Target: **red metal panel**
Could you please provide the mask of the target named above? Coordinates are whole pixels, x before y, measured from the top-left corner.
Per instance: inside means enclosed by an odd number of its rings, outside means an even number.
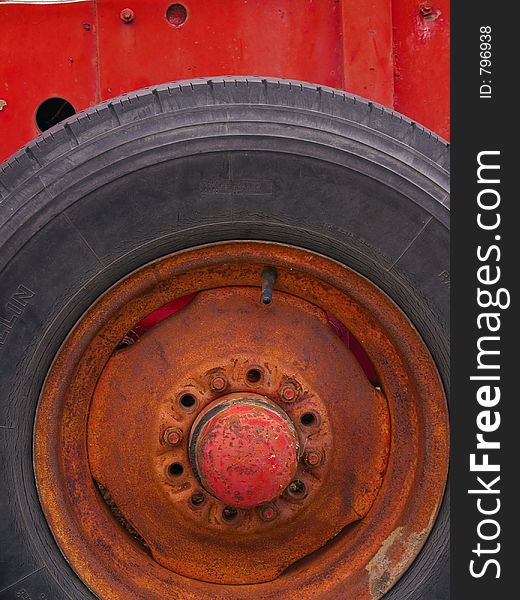
[[[394,77],[392,37],[392,0],[342,0],[342,32],[344,71],[344,88],[353,93],[390,107],[394,105]]]
[[[431,129],[443,137],[449,140],[450,80],[450,9],[449,0],[420,1],[416,0],[394,0],[393,5],[394,38],[395,46],[395,109]]]
[[[61,97],[68,100],[78,111],[97,102],[96,77],[95,2],[87,2],[62,5],[0,5],[1,32],[0,37],[0,99],[7,103],[0,112],[0,160],[7,157],[39,133],[35,119],[35,113],[41,102],[50,97]]]
[[[145,0],[128,4],[126,0],[107,0],[98,2],[101,97],[105,98],[148,85],[193,77],[227,75],[255,75],[292,78],[341,88],[343,79],[341,55],[339,8],[338,0],[279,0],[267,3],[263,0],[230,0],[224,3],[204,0],[189,0],[184,3],[188,12],[187,20],[179,27],[172,26],[165,17],[169,2]],[[120,11],[129,5],[135,13],[133,22],[125,23],[120,19]]]
[[[254,75],[293,78],[344,89],[396,109],[447,138],[449,134],[449,0],[278,0],[274,2],[259,0],[229,0],[225,3],[196,0],[186,0],[187,20],[180,26],[172,25],[165,16],[170,0],[97,0],[61,5],[8,5],[0,0],[2,31],[0,38],[0,161],[38,134],[34,114],[42,101],[53,96],[64,97],[79,111],[104,99],[148,85],[199,76]],[[121,10],[131,8],[129,23],[121,19]]]

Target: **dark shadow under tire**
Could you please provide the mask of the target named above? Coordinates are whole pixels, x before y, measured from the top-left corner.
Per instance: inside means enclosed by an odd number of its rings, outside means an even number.
[[[357,270],[383,289],[407,314],[429,347],[447,390],[448,383],[449,249],[449,150],[444,141],[398,114],[342,92],[303,83],[253,78],[227,78],[182,82],[134,92],[78,114],[46,132],[8,160],[0,171],[0,415],[1,537],[0,599],[27,597],[41,600],[94,597],[75,576],[56,546],[39,505],[32,464],[32,430],[39,393],[50,365],[63,339],[86,308],[110,286],[140,265],[177,250],[221,240],[250,239],[277,241],[313,250]],[[446,497],[432,532],[416,561],[384,598],[439,600],[448,598],[448,502]]]

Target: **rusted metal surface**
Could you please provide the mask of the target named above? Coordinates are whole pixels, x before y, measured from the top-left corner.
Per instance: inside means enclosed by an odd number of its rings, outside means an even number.
[[[100,598],[176,597],[181,599],[228,598],[314,598],[319,597],[369,599],[381,597],[410,564],[432,527],[442,496],[447,473],[448,431],[445,400],[438,374],[427,350],[409,321],[386,296],[361,276],[324,257],[287,246],[259,242],[219,244],[178,253],[138,271],[105,294],[75,328],[58,355],[43,390],[36,423],[35,461],[39,493],[53,533],[74,569]],[[255,519],[233,518],[206,519],[205,511],[219,503],[199,485],[166,484],[165,467],[188,459],[186,435],[178,447],[165,444],[161,434],[169,427],[191,426],[200,410],[223,394],[243,391],[254,341],[255,367],[267,374],[247,389],[281,404],[301,437],[305,427],[324,429],[323,447],[302,446],[303,452],[320,452],[319,464],[300,459],[297,475],[282,497],[255,510]],[[128,487],[119,489],[117,477],[110,481],[110,496],[138,535],[155,529],[157,521],[168,530],[160,542],[148,539],[153,557],[116,520],[93,482],[91,470],[98,476],[97,452],[122,470]],[[114,346],[141,319],[173,299],[205,290],[183,309],[147,332],[137,343],[113,355]],[[372,361],[384,392],[374,388],[328,323],[327,313],[334,314],[355,336]],[[271,566],[267,584],[239,586],[209,583],[238,568],[248,556]],[[152,370],[128,369],[129,377],[112,388],[106,383],[141,350],[151,352],[164,331]],[[243,320],[252,328],[238,349],[223,308],[235,292],[251,313],[231,312],[238,328]],[[253,321],[254,311],[273,311],[288,308],[289,333],[270,328]],[[279,272],[271,305],[260,302],[260,275],[268,264]],[[209,317],[188,328],[190,349],[183,353],[182,317],[203,308]],[[301,325],[317,329],[304,335],[307,344],[300,355],[294,309],[297,304],[307,314]],[[368,495],[355,486],[363,480],[362,468],[379,472]],[[194,376],[187,357],[209,343],[208,356],[199,358],[199,371]],[[390,453],[386,466],[380,450],[371,455],[365,440],[380,440]],[[282,401],[286,374],[298,390],[296,400]],[[226,392],[215,392],[210,385],[216,371],[226,380]],[[139,488],[145,504],[125,503],[125,496]],[[182,395],[191,392],[197,401],[187,409],[182,404]],[[180,569],[201,570],[195,580],[182,577]],[[238,362],[228,373],[231,339]],[[329,533],[338,513],[343,520],[337,535]],[[365,385],[371,390],[362,397],[349,392]],[[220,319],[214,319],[215,302],[221,297]],[[364,403],[368,397],[371,415],[367,423]],[[334,370],[324,378],[322,368],[328,363]],[[301,550],[303,558],[285,570]],[[318,344],[325,343],[326,353],[315,351]],[[156,524],[151,506],[160,508]],[[358,513],[348,521],[345,512]],[[194,563],[205,560],[204,569]],[[103,445],[109,439],[110,453]]]
[[[346,526],[362,517],[368,511],[381,485],[389,448],[389,419],[385,401],[372,387],[354,358],[329,325],[326,315],[317,307],[291,295],[275,291],[272,304],[263,305],[258,288],[235,286],[200,292],[184,309],[163,320],[132,346],[114,355],[106,366],[94,393],[89,415],[88,450],[92,474],[109,492],[120,510],[147,543],[157,561],[173,571],[199,579],[230,583],[250,583],[274,579],[289,565],[323,545]],[[247,401],[241,423],[236,412],[222,411],[207,422],[207,415],[243,397],[278,405],[277,413],[255,415]],[[185,443],[172,448],[161,446],[162,431],[173,426],[182,430]],[[300,449],[321,452],[327,459],[310,473],[300,458]],[[260,428],[249,456],[242,447],[236,456],[233,450],[241,441],[254,442],[248,435],[252,418]],[[271,500],[277,518],[265,519],[255,507]],[[283,494],[293,479],[303,482],[305,492]],[[197,492],[210,492],[195,511],[190,498]],[[245,461],[245,471],[224,472],[237,461]],[[289,390],[299,391],[288,403],[279,398]],[[240,509],[230,518],[224,512],[230,504]],[[212,389],[220,379],[227,382],[225,391]],[[229,431],[229,417],[239,430]],[[132,464],[128,466],[128,447],[132,448]],[[275,465],[280,481],[269,471]],[[270,432],[279,439],[265,440]],[[265,521],[274,523],[268,533]],[[172,475],[169,470],[173,464],[178,472]],[[238,492],[242,498],[238,503],[233,495]],[[283,550],[274,554],[273,547]]]

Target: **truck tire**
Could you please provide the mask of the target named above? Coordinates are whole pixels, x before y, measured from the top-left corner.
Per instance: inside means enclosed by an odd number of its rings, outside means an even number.
[[[81,315],[114,284],[149,262],[181,250],[230,240],[278,242],[317,253],[357,272],[384,292],[406,314],[430,352],[446,391],[449,384],[449,149],[447,143],[417,124],[388,109],[342,91],[294,81],[241,77],[192,80],[161,85],[126,94],[74,115],[33,140],[3,164],[0,173],[0,364],[1,540],[0,599],[36,598],[40,600],[112,598],[111,593],[95,595],[75,573],[75,562],[62,555],[42,509],[34,476],[33,431],[39,396],[56,354]],[[403,574],[387,588],[381,580],[371,592],[388,600],[444,600],[449,597],[449,508],[447,492],[423,547]],[[349,590],[327,592],[326,597],[349,598]],[[243,598],[239,592],[214,597]]]

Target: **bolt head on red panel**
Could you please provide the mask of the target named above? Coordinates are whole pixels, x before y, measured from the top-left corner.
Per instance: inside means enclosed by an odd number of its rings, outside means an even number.
[[[259,395],[238,393],[229,395],[209,405],[193,424],[190,442],[190,455],[195,470],[202,484],[208,492],[228,505],[240,508],[250,508],[272,500],[281,495],[294,476],[298,465],[298,440],[295,428],[287,415],[276,404]]]
[[[129,8],[126,8],[121,11],[120,16],[121,20],[126,23],[130,23],[134,20],[135,16],[135,14],[133,10]]]

